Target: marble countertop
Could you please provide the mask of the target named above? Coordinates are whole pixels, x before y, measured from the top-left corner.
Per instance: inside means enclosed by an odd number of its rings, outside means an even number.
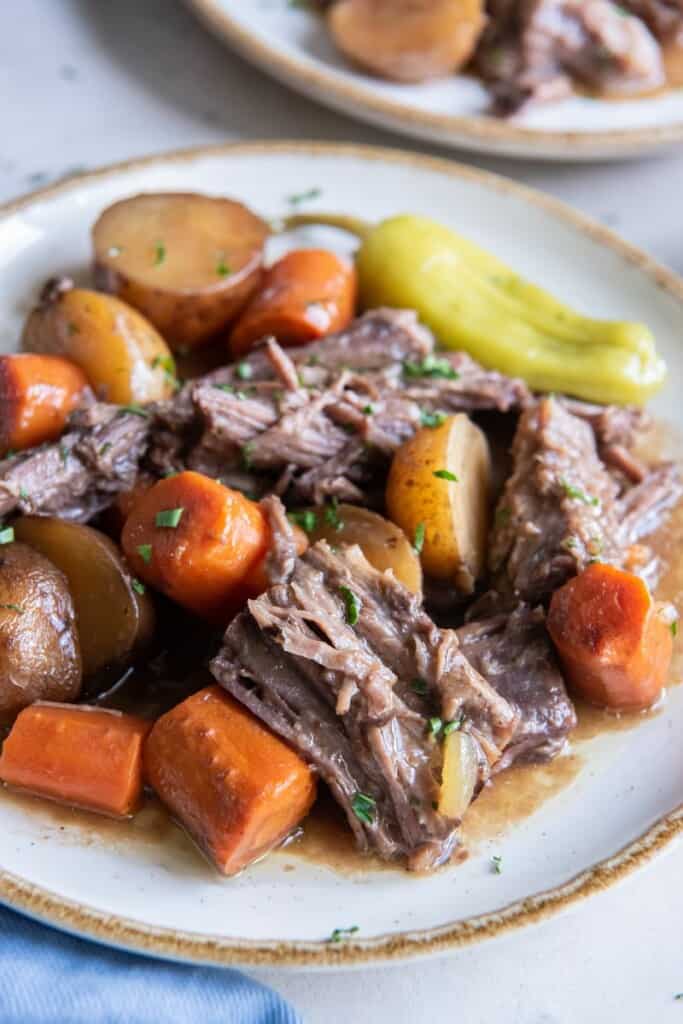
[[[177,0],[4,0],[0,16],[0,201],[86,169],[144,154],[231,139],[298,138],[363,142],[439,153],[438,147],[414,144],[316,106],[252,69],[210,36]],[[331,1024],[366,1021],[399,1023],[457,1021],[466,1024],[635,1024],[683,1021],[683,958],[681,948],[683,846],[670,849],[637,875],[561,917],[516,934],[434,960],[384,968],[333,974],[265,971],[252,972],[288,997],[307,1021]],[[683,235],[681,231],[682,151],[623,165],[548,165],[456,154],[456,158],[501,173],[559,197],[606,224],[676,270],[683,273]],[[586,829],[591,827],[590,807],[586,809]]]

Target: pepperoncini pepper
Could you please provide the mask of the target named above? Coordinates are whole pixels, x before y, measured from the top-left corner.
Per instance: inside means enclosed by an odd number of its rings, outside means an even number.
[[[356,258],[361,302],[365,309],[382,305],[415,309],[443,347],[465,350],[485,366],[525,380],[533,390],[563,392],[591,401],[622,404],[643,404],[664,384],[666,366],[657,353],[653,335],[645,325],[631,322],[612,322],[585,317],[523,278],[495,256],[441,224],[423,216],[399,215],[373,226],[352,217],[306,214],[292,216],[284,223],[287,228],[308,224],[324,224],[339,227],[360,236],[361,242]]]

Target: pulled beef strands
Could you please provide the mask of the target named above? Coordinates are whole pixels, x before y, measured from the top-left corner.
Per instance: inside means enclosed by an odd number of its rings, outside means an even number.
[[[69,428],[58,443],[46,444],[19,454],[0,462],[0,516],[17,511],[26,514],[54,515],[80,522],[86,522],[109,505],[117,494],[133,487],[138,473],[138,466],[147,445],[150,425],[148,417],[103,403],[94,403],[75,413],[71,418]]]
[[[558,99],[571,92],[571,79],[575,78],[600,92],[626,95],[653,89],[664,82],[664,73],[659,46],[644,22],[627,14],[622,6],[609,0],[489,0],[489,27],[483,35],[476,59],[478,70],[491,87],[496,112],[503,115],[513,114],[528,103]]]
[[[567,694],[545,626],[545,616],[542,609],[533,610],[521,604],[513,612],[470,623],[457,630],[457,637],[463,654],[472,665],[518,713],[517,725],[501,759],[494,766],[495,773],[515,763],[542,762],[555,758],[565,748],[567,736],[577,724],[576,712]]]
[[[622,492],[621,479],[609,471],[598,455],[595,434],[588,421],[571,414],[563,401],[543,397],[521,415],[513,445],[514,468],[498,504],[491,539],[489,561],[497,592],[515,601],[539,602],[548,598],[553,591],[595,559],[622,566],[629,563],[629,547],[658,526],[665,512],[679,500],[683,491],[677,467],[666,463],[650,469],[638,485]],[[486,604],[474,608],[476,616]]]
[[[368,565],[357,547],[335,552],[321,541],[296,562],[292,576],[257,599],[227,629],[222,650],[210,666],[216,680],[287,741],[320,773],[346,814],[359,846],[388,859],[404,856],[412,869],[427,870],[447,860],[456,844],[457,821],[445,819],[433,809],[438,796],[441,750],[438,738],[429,737],[428,717],[439,712],[444,721],[459,714],[480,749],[480,785],[485,781],[515,730],[518,715],[467,662],[452,631],[438,629],[424,613],[418,600],[389,574],[381,574]],[[358,614],[349,616],[350,599]],[[410,687],[418,679],[419,693]]]
[[[658,39],[665,43],[677,41],[680,45],[680,35],[683,31],[683,0],[620,0],[620,6],[643,20]]]
[[[106,451],[107,439],[98,435],[99,448],[78,466],[61,465],[62,441],[19,456],[19,460],[40,458],[17,486],[18,462],[0,466],[0,492],[6,494],[5,512],[17,507],[84,520],[110,502],[118,491],[130,488],[133,464],[155,477],[174,469],[193,468],[256,496],[274,489],[283,494],[288,487],[293,499],[321,503],[331,496],[355,502],[368,500],[367,485],[382,481],[391,453],[420,426],[421,410],[453,412],[483,410],[517,411],[531,400],[525,384],[485,370],[463,353],[433,357],[433,339],[410,311],[376,310],[357,319],[348,329],[309,346],[283,351],[272,339],[244,360],[186,384],[172,400],[145,407],[139,417],[120,408],[98,404],[100,418],[122,429],[117,417],[124,417],[132,436],[126,452],[116,442],[105,466],[98,450]],[[89,424],[75,417],[62,443],[89,452]],[[21,487],[28,497],[22,506],[17,496]],[[92,489],[92,501],[82,499]]]

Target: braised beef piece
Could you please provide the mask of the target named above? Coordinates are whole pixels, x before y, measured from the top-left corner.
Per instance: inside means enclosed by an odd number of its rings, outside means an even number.
[[[461,650],[471,664],[518,713],[518,721],[512,737],[501,758],[494,767],[495,773],[515,763],[548,761],[562,752],[568,735],[577,723],[576,712],[566,690],[545,626],[544,611],[520,604],[513,612],[470,623],[456,630]]]
[[[430,735],[430,717],[457,722],[475,739],[480,758],[479,783],[483,784],[508,744],[517,724],[517,713],[465,659],[454,631],[438,629],[424,612],[417,598],[388,574],[380,574],[368,564],[356,546],[336,552],[320,541],[296,562],[291,576],[257,599],[227,629],[222,650],[210,666],[216,680],[289,743],[317,770],[344,810],[359,846],[388,859],[405,857],[411,869],[427,870],[447,860],[456,845],[458,822],[439,815],[434,807],[439,789],[442,749],[438,736]]]
[[[80,522],[86,522],[109,505],[118,493],[133,486],[138,473],[138,466],[147,445],[150,421],[147,417],[128,412],[124,408],[101,403],[94,403],[72,415],[68,430],[57,444],[46,444],[0,461],[0,517],[18,511],[25,514],[53,515]]]
[[[620,94],[641,92],[657,87],[665,80],[659,46],[644,22],[627,14],[621,6],[608,0],[488,0],[489,26],[485,31],[475,59],[478,71],[491,87],[495,112],[504,115],[512,114],[528,103],[561,98],[570,92],[573,78],[601,92]]]
[[[675,40],[683,30],[683,0],[620,0],[620,4],[624,9],[641,18],[648,26],[656,38],[666,43]]]
[[[534,604],[548,598],[554,590],[594,559],[631,567],[628,547],[654,530],[683,493],[683,487],[677,467],[668,463],[649,468],[638,485],[623,487],[624,475],[611,472],[598,455],[595,433],[589,422],[570,413],[564,401],[543,397],[521,415],[513,446],[514,468],[498,504],[489,548],[489,564],[494,580],[494,590],[507,605],[520,600]],[[489,600],[475,609],[475,615],[497,603]]]

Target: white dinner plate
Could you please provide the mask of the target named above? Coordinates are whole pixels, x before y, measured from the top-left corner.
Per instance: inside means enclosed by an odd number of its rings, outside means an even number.
[[[228,881],[214,873],[179,831],[148,810],[136,824],[110,824],[0,791],[0,898],[10,905],[56,925],[110,943],[171,957],[221,963],[347,965],[435,952],[524,926],[616,882],[683,830],[680,783],[683,778],[683,687],[673,687],[658,713],[630,721],[632,729],[614,730],[573,745],[572,752],[530,780],[514,770],[496,784],[488,825],[472,829],[469,859],[425,877],[362,866],[354,857],[347,871],[300,856],[292,846]],[[642,320],[651,326],[670,369],[669,383],[652,407],[676,428],[683,427],[680,382],[683,372],[683,286],[680,280],[607,231],[552,200],[501,179],[451,163],[397,152],[329,145],[283,143],[227,146],[156,157],[92,173],[19,200],[0,208],[0,350],[15,348],[23,319],[45,278],[63,271],[87,281],[90,228],[103,206],[143,190],[194,190],[238,197],[268,217],[282,215],[292,194],[314,193],[306,209],[332,208],[376,220],[396,212],[413,211],[437,218],[491,249],[522,272],[591,315]],[[334,928],[358,927],[347,942],[327,942]],[[340,236],[328,230],[318,236],[327,245],[339,243]],[[492,870],[493,857],[502,857],[502,874]],[[473,817],[485,818],[483,802]]]
[[[489,96],[484,86],[472,76],[459,75],[421,84],[401,84],[375,78],[350,64],[336,51],[319,16],[288,0],[186,0],[206,24],[246,58],[291,87],[349,115],[413,137],[453,147],[512,156],[566,161],[625,158],[683,141],[683,89],[672,90],[661,95],[616,102],[577,95],[559,102],[538,106],[510,120],[501,120],[488,115]]]

